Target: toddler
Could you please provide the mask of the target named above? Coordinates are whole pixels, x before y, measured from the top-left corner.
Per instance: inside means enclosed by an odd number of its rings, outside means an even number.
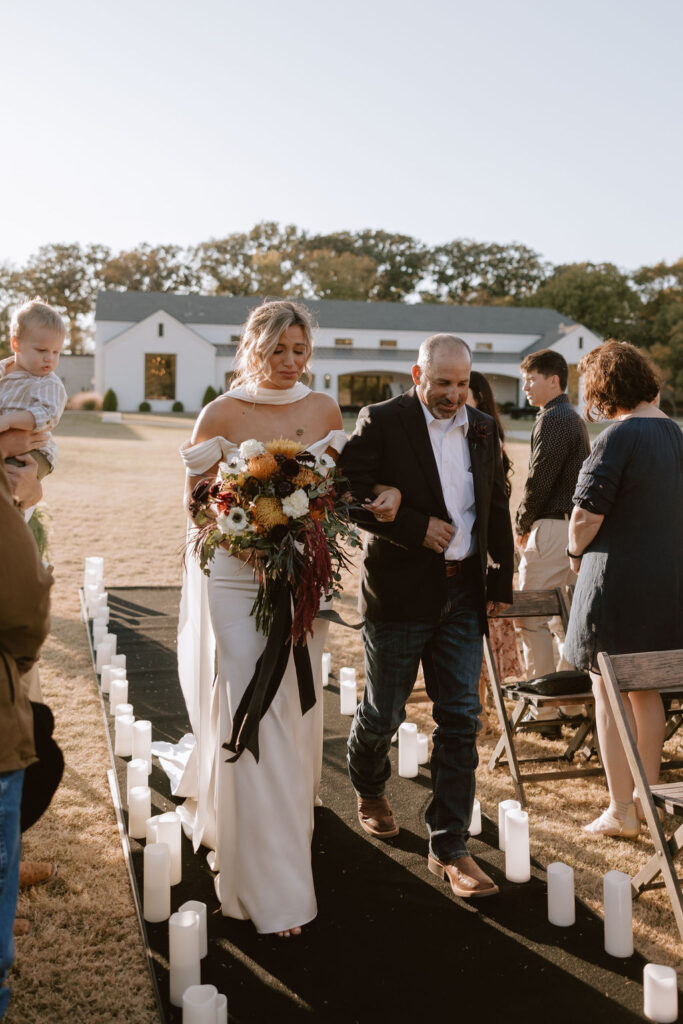
[[[66,333],[64,321],[55,309],[36,298],[20,307],[11,320],[11,347],[14,355],[0,362],[0,433],[10,429],[52,431],[59,422],[67,400],[67,394],[63,384],[55,372]],[[41,448],[30,453],[38,464],[38,477],[42,478],[54,469],[57,453],[56,443],[51,437]],[[19,466],[23,463],[8,459]]]

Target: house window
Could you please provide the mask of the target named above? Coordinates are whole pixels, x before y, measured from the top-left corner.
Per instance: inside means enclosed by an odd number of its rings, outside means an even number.
[[[579,350],[582,350],[583,348],[584,339],[583,336],[579,336],[578,341],[578,346]]]
[[[145,400],[166,399],[174,400],[176,396],[176,354],[164,354],[150,353],[145,355]]]
[[[335,346],[350,346],[354,343],[352,338],[335,338]]]
[[[380,339],[380,344],[379,342],[381,348],[397,348],[397,343],[396,339]]]
[[[493,351],[493,344],[490,342],[475,342],[475,351]]]
[[[159,324],[158,322],[158,337],[163,337],[164,335],[164,324],[160,322]]]

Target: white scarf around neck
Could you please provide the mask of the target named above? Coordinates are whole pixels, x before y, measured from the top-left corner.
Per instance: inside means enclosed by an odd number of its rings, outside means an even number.
[[[299,381],[290,388],[284,389],[274,389],[258,386],[240,385],[225,392],[225,397],[232,397],[243,401],[257,404],[280,405],[289,404],[299,401],[311,393],[311,389]]]

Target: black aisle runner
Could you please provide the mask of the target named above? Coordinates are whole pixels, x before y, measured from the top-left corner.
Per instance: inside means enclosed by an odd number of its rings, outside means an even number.
[[[172,911],[191,898],[208,904],[209,955],[202,961],[202,983],[211,983],[227,995],[230,1021],[242,1024],[286,1024],[308,1020],[349,1024],[384,1021],[463,1020],[464,1014],[479,1022],[527,1020],[537,1022],[630,1022],[642,1019],[642,957],[620,962],[604,954],[602,921],[578,904],[576,926],[557,930],[546,922],[546,881],[539,870],[527,885],[507,884],[493,826],[486,821],[483,835],[471,843],[472,851],[501,886],[501,894],[474,904],[453,898],[448,887],[427,872],[423,813],[431,788],[426,766],[415,781],[392,777],[389,795],[401,826],[400,836],[386,843],[371,840],[359,828],[345,766],[345,745],[350,719],[339,714],[338,686],[333,678],[325,694],[325,747],[321,796],[325,806],[316,811],[313,857],[319,913],[300,938],[285,940],[258,936],[250,922],[238,922],[221,916],[203,850],[196,856],[183,836],[183,880],[172,889]],[[119,636],[119,651],[127,655],[130,700],[136,717],[152,720],[153,740],[176,742],[190,728],[178,683],[175,660],[178,588],[110,588],[111,630]],[[146,925],[146,938],[164,1020],[179,1023],[183,1013],[168,1002],[168,925]],[[151,779],[153,814],[174,808],[166,777],[155,763]],[[143,843],[130,839],[131,864],[139,895],[142,891]],[[126,759],[113,758],[124,805]]]

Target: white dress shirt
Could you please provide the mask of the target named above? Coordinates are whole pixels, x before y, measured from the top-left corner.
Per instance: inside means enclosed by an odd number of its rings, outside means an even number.
[[[425,404],[421,401],[447,510],[455,530],[444,556],[446,560],[461,560],[475,554],[477,547],[475,526],[476,512],[473,478],[467,434],[469,421],[466,406],[462,406],[454,416],[447,420],[438,419],[433,416]]]

